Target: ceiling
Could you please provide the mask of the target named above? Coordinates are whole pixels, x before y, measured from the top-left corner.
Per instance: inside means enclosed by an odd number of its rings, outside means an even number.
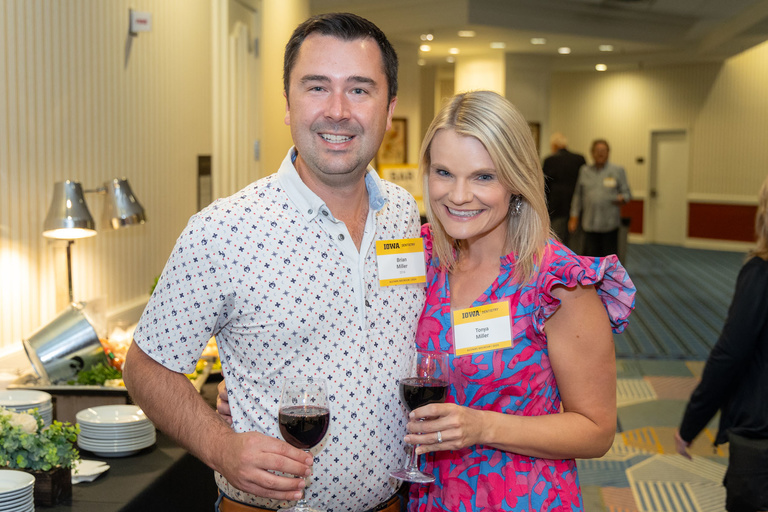
[[[445,63],[451,48],[458,48],[460,55],[474,56],[497,51],[547,63],[554,70],[593,69],[598,62],[614,69],[708,61],[720,61],[768,40],[768,0],[310,0],[312,13],[338,11],[354,12],[373,21],[385,32],[390,40],[418,45],[422,34],[433,33],[430,52],[418,52],[423,63]],[[473,38],[458,37],[458,30],[472,30],[477,34]],[[505,49],[490,49],[491,42],[504,42]],[[545,38],[546,44],[532,45],[531,38]],[[571,54],[561,55],[557,49],[564,46],[571,49]],[[599,51],[599,45],[612,45],[613,52]]]

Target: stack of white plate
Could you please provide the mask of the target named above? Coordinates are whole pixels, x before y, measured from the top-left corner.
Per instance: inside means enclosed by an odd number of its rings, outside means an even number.
[[[99,456],[106,457],[122,457],[134,454],[143,449],[153,445],[156,441],[155,427],[139,407],[132,405],[109,405],[89,408],[79,411],[76,415],[77,422],[80,426],[80,433],[78,437],[78,446]]]
[[[0,390],[0,406],[17,413],[30,413],[32,409],[37,409],[43,421],[46,426],[51,424],[53,416],[52,396],[48,393],[36,390],[14,389]]]
[[[21,471],[6,469],[0,470],[0,511],[5,512],[32,512],[35,510],[34,503],[34,485],[35,479],[31,474]]]

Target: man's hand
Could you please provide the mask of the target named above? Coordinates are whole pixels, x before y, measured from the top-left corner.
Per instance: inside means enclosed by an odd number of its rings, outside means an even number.
[[[241,490],[262,497],[283,500],[297,500],[301,498],[302,490],[306,484],[304,478],[310,476],[313,459],[312,455],[294,447],[281,440],[255,432],[233,433],[224,445],[225,449],[218,470],[232,485]],[[283,473],[299,477],[280,476],[275,473]]]
[[[216,401],[216,409],[220,416],[230,425],[232,425],[232,419],[230,406],[229,406],[227,390],[225,380],[222,380],[217,387],[218,393]]]
[[[578,226],[578,217],[573,217],[573,216],[569,218],[568,225],[568,229],[570,233],[574,233],[577,230]]]

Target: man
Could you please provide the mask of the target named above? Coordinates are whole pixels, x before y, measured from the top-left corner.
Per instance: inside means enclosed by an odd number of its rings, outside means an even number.
[[[286,47],[284,66],[285,121],[290,127],[294,144],[277,173],[256,182],[230,197],[220,200],[193,217],[178,240],[135,333],[126,361],[124,378],[131,395],[155,424],[216,471],[221,498],[220,510],[273,510],[301,497],[307,479],[305,497],[312,506],[339,511],[398,510],[399,505],[387,473],[403,464],[406,412],[398,398],[397,380],[406,372],[413,353],[414,330],[424,302],[423,285],[380,286],[374,241],[419,237],[419,214],[413,198],[402,189],[379,179],[369,166],[391,122],[397,91],[397,55],[377,26],[353,14],[316,15],[298,27]],[[282,384],[296,375],[326,380],[331,412],[329,432],[314,451],[315,458],[281,440],[277,417]],[[205,403],[186,378],[212,334],[216,338],[229,391],[232,429]]]
[[[580,215],[584,236],[583,255],[600,257],[618,253],[618,235],[620,223],[620,207],[630,201],[631,196],[624,169],[621,167],[608,162],[609,148],[607,141],[599,139],[592,143],[591,152],[594,164],[581,166],[571,204],[571,210],[568,228],[571,234],[577,229]]]
[[[582,155],[568,151],[566,137],[557,131],[550,138],[552,154],[543,161],[543,170],[546,180],[546,188],[547,200],[552,228],[559,238],[565,245],[569,245],[569,238],[568,223],[572,198],[580,168],[587,162]]]

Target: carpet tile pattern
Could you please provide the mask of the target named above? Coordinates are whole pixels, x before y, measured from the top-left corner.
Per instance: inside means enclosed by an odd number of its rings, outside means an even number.
[[[689,448],[694,460],[690,461],[675,452],[674,435],[689,398],[700,378],[706,359],[722,328],[732,296],[737,274],[745,258],[745,254],[653,245],[630,245],[624,263],[637,287],[636,308],[624,333],[614,336],[617,354],[617,397],[618,415],[615,441],[608,453],[601,458],[577,461],[586,512],[724,512],[725,490],[722,483],[727,464],[728,445],[713,446],[718,417],[714,418]]]

